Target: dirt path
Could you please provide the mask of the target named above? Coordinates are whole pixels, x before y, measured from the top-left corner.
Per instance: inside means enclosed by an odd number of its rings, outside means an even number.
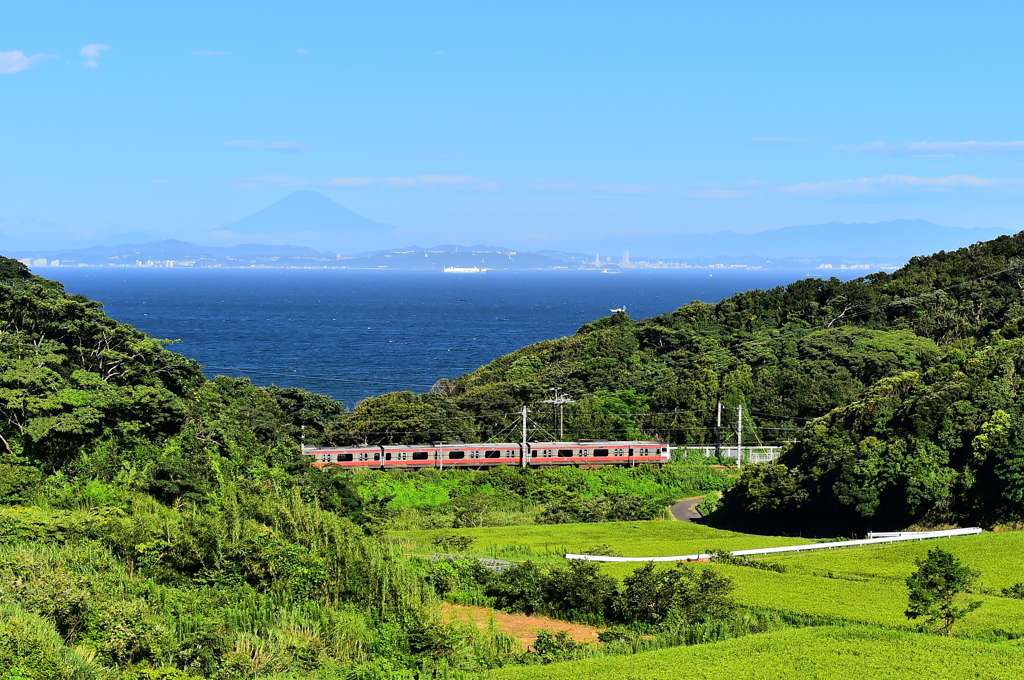
[[[681,499],[671,506],[671,514],[677,520],[682,521],[691,522],[695,519],[699,519],[701,516],[694,508],[704,497],[696,497],[694,498]]]
[[[444,603],[443,610],[446,617],[450,620],[456,619],[475,623],[479,629],[487,628],[492,615],[499,630],[516,638],[527,648],[533,643],[539,630],[555,631],[566,630],[571,638],[578,641],[597,643],[599,629],[589,626],[561,621],[538,615],[530,616],[519,614],[511,614],[483,607],[459,605]]]

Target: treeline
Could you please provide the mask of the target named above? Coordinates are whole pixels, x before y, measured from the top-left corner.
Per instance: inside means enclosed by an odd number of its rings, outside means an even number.
[[[774,466],[750,466],[742,483],[725,497],[715,521],[759,531],[839,534],[922,525],[977,523],[987,525],[1024,520],[1024,444],[1018,443],[1022,411],[1018,395],[1019,355],[1024,336],[1024,234],[915,259],[893,274],[880,273],[852,281],[805,279],[784,287],[744,292],[715,304],[694,302],[662,316],[634,322],[621,312],[584,326],[573,336],[527,346],[462,377],[440,380],[430,394],[393,393],[366,400],[322,432],[324,440],[340,444],[361,441],[420,441],[436,437],[484,441],[515,428],[516,411],[526,403],[540,426],[554,432],[554,415],[544,401],[555,386],[577,399],[564,409],[566,437],[663,438],[677,444],[710,445],[721,435],[725,444],[735,443],[735,407],[744,407],[743,443],[788,445],[787,453]],[[716,406],[724,405],[725,428],[716,429]]]
[[[355,475],[339,468],[315,469],[300,454],[299,441],[351,437],[366,407],[351,412],[329,398],[298,389],[254,386],[248,380],[220,377],[207,381],[196,364],[166,349],[167,344],[106,316],[97,302],[67,294],[59,283],[36,277],[16,261],[0,258],[0,677],[45,679],[119,677],[170,680],[272,676],[374,678],[443,677],[537,659],[504,634],[444,620],[431,577],[392,545],[384,531],[412,509],[426,526],[473,526],[492,521],[511,505],[532,521],[595,521],[657,517],[677,489],[702,484],[724,489],[732,477],[697,464],[654,470],[610,470],[599,474],[511,469],[438,475],[433,471]],[[446,396],[395,399],[425,409],[453,407]]]

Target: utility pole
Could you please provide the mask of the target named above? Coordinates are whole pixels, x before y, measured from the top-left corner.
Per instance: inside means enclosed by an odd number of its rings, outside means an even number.
[[[527,414],[531,411],[524,405],[521,412],[521,419],[522,435],[521,448],[522,466],[523,468],[527,467],[527,457],[528,453],[527,448]]]
[[[738,416],[737,427],[737,469],[741,469],[742,465],[742,405],[737,407]]]
[[[564,405],[574,403],[573,399],[567,396],[563,396],[559,394],[561,388],[555,387],[550,389],[554,392],[554,397],[545,401],[544,403],[549,403],[557,407],[558,411],[557,421],[557,425],[559,433],[559,440],[564,440]]]
[[[722,408],[722,403],[719,401],[717,405],[716,440],[716,456],[721,463],[721,430]]]

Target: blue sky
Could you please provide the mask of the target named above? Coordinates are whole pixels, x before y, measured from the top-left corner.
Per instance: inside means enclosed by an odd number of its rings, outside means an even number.
[[[796,224],[923,218],[945,226],[1017,228],[1024,199],[1024,133],[1021,129],[1022,7],[1021,3],[435,2],[73,2],[12,3],[0,23],[0,231],[12,237],[87,240],[136,231],[196,240],[207,230],[246,216],[298,188],[312,188],[373,219],[402,226],[420,241],[489,242],[522,247],[551,239],[586,239],[595,235],[758,231]]]

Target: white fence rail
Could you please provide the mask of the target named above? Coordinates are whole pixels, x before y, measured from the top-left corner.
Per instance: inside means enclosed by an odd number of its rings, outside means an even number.
[[[780,456],[782,447],[778,446],[743,446],[742,451],[742,462],[753,463],[772,462]],[[679,451],[685,458],[691,453],[702,454],[706,459],[715,455],[716,447],[712,446],[701,447],[685,446],[673,447],[673,451]],[[720,457],[724,459],[738,459],[741,453],[740,448],[733,446],[729,447],[723,446],[720,450]]]
[[[885,536],[874,538],[790,546],[730,551],[733,556],[757,555],[788,552],[796,552],[906,541],[955,536],[974,535],[982,533],[982,529],[976,527],[926,532],[886,532],[901,535]],[[619,557],[596,555],[566,554],[565,559],[607,562],[659,562],[704,560],[713,557],[718,553],[699,553],[690,555],[649,557]]]

